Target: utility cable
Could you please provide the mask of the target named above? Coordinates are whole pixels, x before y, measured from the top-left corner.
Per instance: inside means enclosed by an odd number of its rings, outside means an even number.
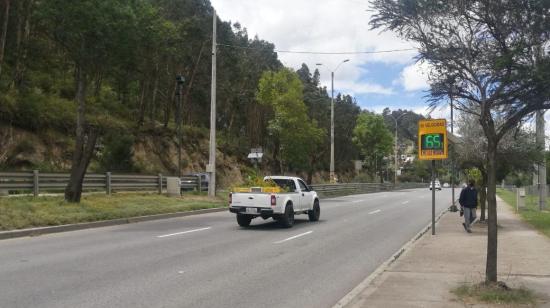
[[[307,51],[301,51],[283,50],[273,49],[274,52],[282,53],[303,54],[309,54],[332,55],[342,55],[365,54],[375,54],[386,53],[399,52],[417,50],[414,48],[408,48],[406,49],[395,49],[391,50],[371,51],[355,51],[333,52],[329,52]],[[217,45],[223,47],[252,50],[265,50],[265,48],[259,48],[233,45],[229,44],[218,43]]]

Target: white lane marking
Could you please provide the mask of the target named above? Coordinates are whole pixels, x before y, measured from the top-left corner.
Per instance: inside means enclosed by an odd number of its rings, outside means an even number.
[[[370,215],[375,214],[381,212],[381,210],[380,209],[367,213]]]
[[[400,204],[404,205],[408,203],[409,203],[409,201],[405,201]]]
[[[180,232],[169,234],[157,236],[157,238],[161,238],[168,237],[172,236],[185,234],[190,233],[211,229],[211,227],[207,227],[203,228],[191,230]]]
[[[354,203],[358,203],[366,201],[364,200],[357,200],[353,201],[350,202]]]
[[[313,231],[309,231],[307,232],[290,237],[286,239],[280,241],[274,242],[274,244],[278,244],[295,239],[309,234],[313,233]]]

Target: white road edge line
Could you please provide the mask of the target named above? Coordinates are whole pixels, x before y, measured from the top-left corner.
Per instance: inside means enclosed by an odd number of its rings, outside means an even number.
[[[313,233],[313,231],[309,231],[307,232],[290,237],[286,239],[280,241],[274,242],[274,244],[278,244],[295,239],[309,234]]]
[[[366,200],[357,200],[353,201],[350,202],[354,203],[364,202]]]
[[[409,201],[405,201],[400,204],[404,205],[408,203],[409,203]]]
[[[211,227],[207,227],[203,228],[191,230],[180,232],[169,234],[157,236],[157,238],[161,238],[168,237],[172,236],[185,234],[190,233],[211,229]]]
[[[370,215],[375,214],[381,212],[381,210],[380,209],[367,213]]]

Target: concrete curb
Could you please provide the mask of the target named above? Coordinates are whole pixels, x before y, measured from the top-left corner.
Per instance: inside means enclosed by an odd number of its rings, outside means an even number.
[[[364,280],[341,299],[331,308],[340,308],[345,307],[349,304],[363,291],[372,283],[375,278],[376,278],[385,271],[405,252],[412,248],[417,241],[431,229],[431,222],[419,232],[410,240],[406,243],[396,252],[388,259],[383,263],[373,272],[368,276]],[[438,215],[435,219],[436,223],[440,220],[443,215],[449,212],[449,208],[447,208]]]
[[[30,236],[36,236],[46,234],[80,230],[86,229],[103,227],[119,225],[156,220],[189,216],[211,213],[218,212],[228,211],[227,206],[222,208],[213,208],[182,212],[133,217],[101,221],[65,225],[46,227],[40,227],[27,229],[7,231],[0,231],[0,240],[14,238]]]

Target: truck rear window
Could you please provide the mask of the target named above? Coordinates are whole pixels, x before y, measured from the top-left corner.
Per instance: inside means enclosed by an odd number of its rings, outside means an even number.
[[[280,187],[285,190],[290,192],[294,192],[296,191],[296,187],[294,182],[293,180],[285,179],[270,179],[274,182]]]

